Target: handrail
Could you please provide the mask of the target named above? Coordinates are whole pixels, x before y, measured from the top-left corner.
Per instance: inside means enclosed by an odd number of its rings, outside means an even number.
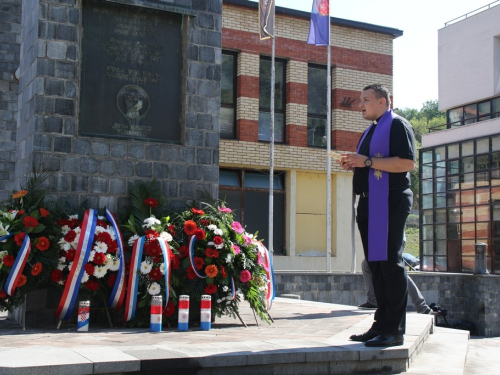
[[[446,27],[458,20],[463,18],[467,18],[468,16],[476,13],[476,12],[485,10],[486,9],[482,9],[487,7],[488,9],[490,8],[492,4],[499,2],[500,0],[497,0],[493,2],[477,9],[467,13],[466,14],[456,18],[452,20],[445,23],[445,27]]]
[[[463,119],[454,122],[437,125],[429,128],[429,133],[436,131],[453,128],[474,123],[480,122],[482,121],[500,117],[500,111],[486,114],[471,118]]]

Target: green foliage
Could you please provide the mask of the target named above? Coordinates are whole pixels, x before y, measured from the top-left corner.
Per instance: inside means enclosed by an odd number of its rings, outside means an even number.
[[[405,252],[417,257],[419,256],[419,228],[411,227],[407,226],[405,230],[406,238]]]

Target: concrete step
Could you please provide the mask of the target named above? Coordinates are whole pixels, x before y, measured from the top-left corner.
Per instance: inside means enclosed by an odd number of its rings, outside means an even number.
[[[455,375],[459,375],[464,374],[468,347],[469,335],[468,331],[440,327],[434,326],[434,333],[429,336],[418,356],[414,357],[410,363],[409,368],[405,374],[411,375],[424,374]]]
[[[464,374],[467,375],[498,375],[500,372],[500,337],[471,337],[469,342]]]

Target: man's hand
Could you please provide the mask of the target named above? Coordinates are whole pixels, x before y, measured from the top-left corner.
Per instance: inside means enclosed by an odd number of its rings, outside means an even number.
[[[361,167],[361,168],[365,167],[364,161],[368,159],[368,157],[363,155],[357,154],[341,154],[343,163],[342,166],[344,169],[344,164],[348,166],[346,170],[351,170],[355,168]]]

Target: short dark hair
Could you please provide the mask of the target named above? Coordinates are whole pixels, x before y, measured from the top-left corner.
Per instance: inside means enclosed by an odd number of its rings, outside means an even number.
[[[389,90],[384,86],[379,84],[372,84],[367,86],[363,89],[363,91],[370,90],[370,89],[374,90],[375,96],[377,99],[384,98],[386,99],[387,105],[389,108],[391,104],[390,94]]]

